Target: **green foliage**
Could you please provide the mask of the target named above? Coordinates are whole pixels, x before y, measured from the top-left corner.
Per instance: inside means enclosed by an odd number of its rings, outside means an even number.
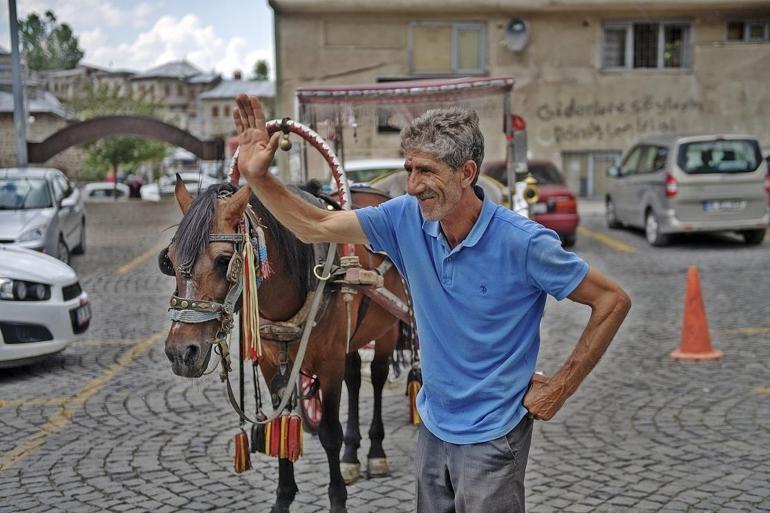
[[[269,67],[267,61],[262,58],[255,63],[252,74],[252,79],[264,81],[268,80],[269,72]]]
[[[103,179],[108,171],[116,173],[119,168],[129,172],[134,171],[142,162],[157,163],[164,158],[168,145],[161,142],[128,136],[116,136],[103,139],[85,146],[87,156],[83,176],[95,179]],[[111,115],[134,115],[153,116],[159,105],[145,99],[144,95],[137,96],[130,92],[123,94],[106,86],[90,89],[86,95],[69,103],[68,107],[79,113],[82,119]]]
[[[58,70],[75,68],[83,57],[85,52],[79,47],[79,42],[68,23],[57,23],[57,19],[53,12],[48,9],[42,17],[35,13],[30,13],[25,20],[19,20],[19,29],[22,52],[30,69],[35,70]]]

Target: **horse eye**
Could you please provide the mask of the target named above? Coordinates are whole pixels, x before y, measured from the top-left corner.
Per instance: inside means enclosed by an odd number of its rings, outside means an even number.
[[[215,266],[220,269],[226,270],[229,265],[232,256],[230,255],[220,255],[222,256],[217,257],[215,261]]]

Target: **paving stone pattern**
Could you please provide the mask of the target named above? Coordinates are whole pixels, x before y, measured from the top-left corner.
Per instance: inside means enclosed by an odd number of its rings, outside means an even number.
[[[634,253],[620,253],[582,235],[575,249],[596,268],[614,277],[630,292],[635,306],[610,351],[553,422],[536,424],[527,477],[527,503],[529,512],[770,512],[770,369],[770,332],[759,330],[739,332],[739,328],[768,328],[770,244],[749,248],[731,236],[704,236],[678,239],[668,248],[649,248],[640,232],[606,230],[597,209],[583,216],[584,225],[637,248]],[[0,408],[0,458],[48,431],[43,443],[0,474],[0,512],[83,512],[270,511],[277,482],[277,463],[264,457],[253,458],[253,471],[238,475],[232,472],[232,440],[239,423],[227,404],[216,373],[194,380],[174,376],[163,354],[163,337],[118,372],[82,404],[23,404]],[[110,369],[136,344],[169,327],[164,312],[174,281],[158,273],[154,255],[123,275],[116,275],[118,267],[170,237],[180,214],[171,200],[155,204],[134,202],[89,206],[88,252],[72,261],[91,299],[95,318],[85,338],[41,364],[0,372],[0,401],[78,397],[84,386]],[[413,454],[416,428],[407,425],[403,375],[388,384],[383,406],[387,433],[385,444],[393,474],[388,478],[359,481],[349,487],[349,512],[414,512]],[[714,344],[727,354],[721,362],[677,363],[666,356],[678,343],[687,267],[694,264],[699,268]],[[553,373],[569,354],[588,317],[585,306],[549,300],[542,326],[542,347],[538,368]],[[299,491],[292,510],[296,512],[328,511],[326,457],[317,439],[306,436],[306,454],[295,467]],[[361,405],[364,437],[371,417],[371,400]],[[368,445],[365,439],[359,455],[363,461]]]

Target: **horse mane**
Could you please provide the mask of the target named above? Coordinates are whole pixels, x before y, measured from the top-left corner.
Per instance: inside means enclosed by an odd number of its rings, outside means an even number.
[[[226,193],[234,194],[239,189],[230,183],[213,184],[196,197],[180,223],[174,238],[176,242],[176,255],[182,266],[192,266],[199,256],[205,252],[209,242],[209,234],[213,228],[216,202],[221,194]],[[304,297],[310,289],[310,268],[314,263],[313,246],[302,242],[289,230],[282,225],[252,193],[248,201],[264,229],[272,235],[277,247],[273,248],[268,247],[268,258],[280,258],[294,279],[298,292]],[[293,186],[288,186],[290,190],[312,204],[316,200]]]

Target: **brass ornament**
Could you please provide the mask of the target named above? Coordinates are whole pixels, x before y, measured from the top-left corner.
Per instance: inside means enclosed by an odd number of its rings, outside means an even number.
[[[530,205],[537,203],[539,199],[539,191],[538,182],[531,173],[527,175],[524,181],[525,187],[523,191],[523,196],[526,202]]]
[[[283,134],[280,139],[280,148],[284,151],[288,151],[291,149],[292,145],[291,140],[290,142],[288,134]]]

